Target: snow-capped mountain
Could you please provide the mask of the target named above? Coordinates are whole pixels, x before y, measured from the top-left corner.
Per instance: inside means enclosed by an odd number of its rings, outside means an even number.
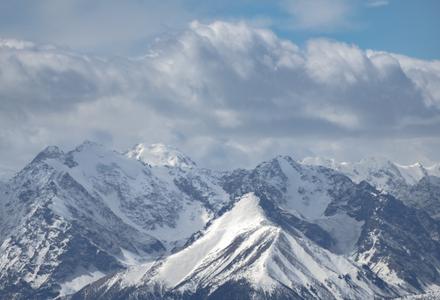
[[[416,184],[422,178],[429,175],[436,176],[440,176],[440,171],[439,166],[435,164],[429,167],[424,167],[421,163],[417,163],[410,165],[403,165],[395,163],[385,158],[377,157],[371,157],[363,159],[357,162],[339,162],[333,159],[329,159],[318,157],[308,157],[301,160],[301,164],[312,165],[316,165],[325,166],[339,171],[347,175],[354,181],[359,183],[360,181],[365,180],[372,184],[380,190],[386,190],[392,188],[388,182],[389,180],[401,182],[410,185]]]
[[[423,291],[439,284],[440,257],[439,224],[423,212],[407,207],[390,195],[382,194],[364,181],[357,185],[342,173],[320,166],[308,166],[297,163],[289,157],[278,157],[251,170],[237,170],[222,176],[222,186],[231,196],[240,199],[233,208],[226,208],[227,212],[216,219],[203,231],[194,237],[186,248],[163,260],[130,269],[125,272],[96,282],[76,294],[72,299],[162,299],[168,297],[172,299],[225,299],[250,297],[276,299],[280,298],[341,299],[346,298],[361,299],[386,296],[390,297]],[[333,281],[326,268],[343,281]],[[324,268],[310,271],[317,263]],[[346,291],[346,283],[354,290]],[[405,240],[405,249],[399,242]],[[419,249],[422,243],[427,248]],[[407,221],[402,222],[400,215]]]
[[[383,294],[386,289],[382,286],[378,287],[365,271],[344,257],[332,253],[316,245],[296,229],[287,227],[268,216],[258,198],[252,194],[246,194],[227,212],[217,219],[202,233],[200,238],[183,250],[157,262],[134,267],[98,282],[75,295],[72,299],[133,299],[137,297],[143,299],[204,299],[208,296],[214,299],[230,299],[234,298],[247,299],[262,299],[266,297],[281,299],[304,299],[308,298],[331,299],[363,299],[372,298],[376,295],[393,295],[391,290],[387,291],[391,294]]]
[[[439,185],[440,171],[440,164],[435,164],[429,167],[424,167],[421,163],[417,163],[410,165],[401,165],[384,158],[367,158],[354,163],[346,162],[338,162],[332,159],[328,159],[317,157],[309,157],[302,160],[301,163],[307,165],[316,165],[325,166],[339,171],[350,177],[353,181],[358,183],[364,180],[371,184],[379,190],[389,193],[409,205],[426,210],[432,216],[436,218],[440,217],[440,189]]]
[[[318,245],[339,254],[349,256],[359,264],[367,266],[388,283],[396,285],[399,290],[414,292],[435,283],[439,278],[438,268],[439,264],[439,236],[440,228],[438,222],[430,218],[426,212],[407,207],[390,195],[381,193],[364,181],[357,184],[338,172],[324,167],[299,164],[288,157],[280,157],[261,164],[251,171],[236,171],[234,175],[228,178],[224,189],[235,195],[245,192],[253,192],[262,199],[268,199],[273,205],[299,219],[289,218],[290,222]],[[405,241],[404,251],[399,241]],[[238,183],[240,185],[228,185]]]
[[[440,224],[424,210],[405,205],[390,193],[383,192],[372,186],[385,176],[404,181],[405,192],[418,197],[418,203],[429,202],[439,194],[430,187],[439,185],[436,176],[425,176],[411,185],[401,171],[395,164],[374,164],[376,172],[356,166],[352,174],[326,162],[297,162],[287,156],[279,156],[248,170],[239,169],[229,172],[218,172],[198,167],[190,158],[175,148],[158,144],[150,146],[139,144],[122,154],[91,142],[86,142],[73,150],[65,153],[56,147],[47,147],[28,165],[0,189],[0,299],[51,299],[66,295],[74,299],[288,299],[365,299],[375,297],[395,297],[431,291],[440,286]],[[371,185],[352,176],[370,174]],[[419,174],[411,168],[412,177]]]
[[[87,142],[66,154],[56,147],[47,147],[26,167],[14,177],[4,189],[1,199],[0,240],[1,244],[0,259],[0,298],[23,293],[28,298],[46,299],[50,296],[72,292],[91,280],[139,262],[151,260],[171,252],[172,248],[182,246],[193,233],[203,228],[216,212],[216,206],[210,202],[221,204],[230,200],[224,191],[210,182],[210,175],[200,172],[159,166],[153,167],[122,154],[109,150],[95,143]],[[183,182],[182,177],[188,178]]]
[[[197,165],[187,156],[177,149],[171,146],[167,146],[163,144],[153,144],[148,146],[144,143],[141,143],[134,146],[131,150],[127,151],[126,155],[131,158],[135,158],[147,164],[154,166],[164,166],[186,168],[191,168]]]

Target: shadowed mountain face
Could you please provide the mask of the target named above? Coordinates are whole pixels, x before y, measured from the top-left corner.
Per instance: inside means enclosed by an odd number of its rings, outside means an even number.
[[[0,188],[0,299],[49,299],[67,295],[74,299],[351,299],[367,299],[375,297],[394,297],[428,291],[440,285],[440,223],[433,218],[436,214],[425,209],[438,207],[438,177],[427,174],[413,183],[401,181],[403,188],[397,193],[390,188],[386,194],[374,179],[403,173],[389,163],[377,171],[365,172],[368,182],[359,180],[343,170],[296,162],[289,157],[279,156],[252,169],[220,172],[199,168],[190,158],[174,148],[158,144],[147,146],[140,144],[123,154],[91,142],[86,142],[72,151],[65,153],[56,147],[48,147],[20,172]],[[400,195],[407,195],[403,202],[397,199]]]
[[[302,159],[301,163],[305,165],[322,165],[339,171],[344,174],[357,183],[364,181],[368,182],[378,190],[388,193],[401,200],[407,205],[424,210],[434,218],[438,219],[440,215],[440,164],[435,164],[429,167],[425,167],[419,163],[405,166],[394,163],[386,159],[371,158],[365,159],[355,163],[337,162],[335,160],[313,157]]]

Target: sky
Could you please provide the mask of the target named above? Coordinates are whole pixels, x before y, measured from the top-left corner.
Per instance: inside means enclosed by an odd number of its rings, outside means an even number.
[[[181,149],[202,166],[220,169],[252,166],[279,154],[287,154],[299,159],[306,156],[320,156],[352,161],[371,156],[386,157],[403,164],[419,161],[426,165],[440,161],[440,2],[435,0],[293,0],[268,1],[258,0],[220,1],[74,0],[8,1],[0,0],[0,168],[19,170],[47,145],[58,145],[68,151],[85,140],[93,140],[123,152],[138,142],[171,144]]]

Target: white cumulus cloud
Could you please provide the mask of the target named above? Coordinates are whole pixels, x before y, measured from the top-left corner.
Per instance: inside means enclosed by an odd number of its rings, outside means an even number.
[[[192,22],[186,30],[158,38],[142,58],[105,58],[88,56],[57,47],[12,40],[0,40],[0,156],[6,166],[21,166],[46,144],[59,144],[68,148],[85,139],[93,139],[121,149],[141,141],[170,143],[182,148],[202,165],[217,167],[248,166],[278,153],[302,155],[314,154],[355,159],[364,155],[384,154],[402,161],[421,160],[440,160],[438,152],[440,125],[440,62],[419,60],[391,53],[361,49],[357,46],[324,39],[311,40],[302,48],[268,30],[251,26],[245,23],[216,22],[208,23]]]

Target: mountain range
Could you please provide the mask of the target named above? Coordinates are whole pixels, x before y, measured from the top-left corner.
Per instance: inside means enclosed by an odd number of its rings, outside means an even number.
[[[363,299],[435,296],[440,287],[440,166],[424,167],[420,164],[403,166],[385,159],[371,158],[349,163],[319,158],[306,158],[298,162],[288,156],[278,156],[251,169],[220,171],[202,168],[178,149],[160,144],[139,144],[125,152],[114,151],[99,144],[87,141],[71,151],[65,152],[55,146],[46,147],[26,167],[0,185],[0,299]]]

